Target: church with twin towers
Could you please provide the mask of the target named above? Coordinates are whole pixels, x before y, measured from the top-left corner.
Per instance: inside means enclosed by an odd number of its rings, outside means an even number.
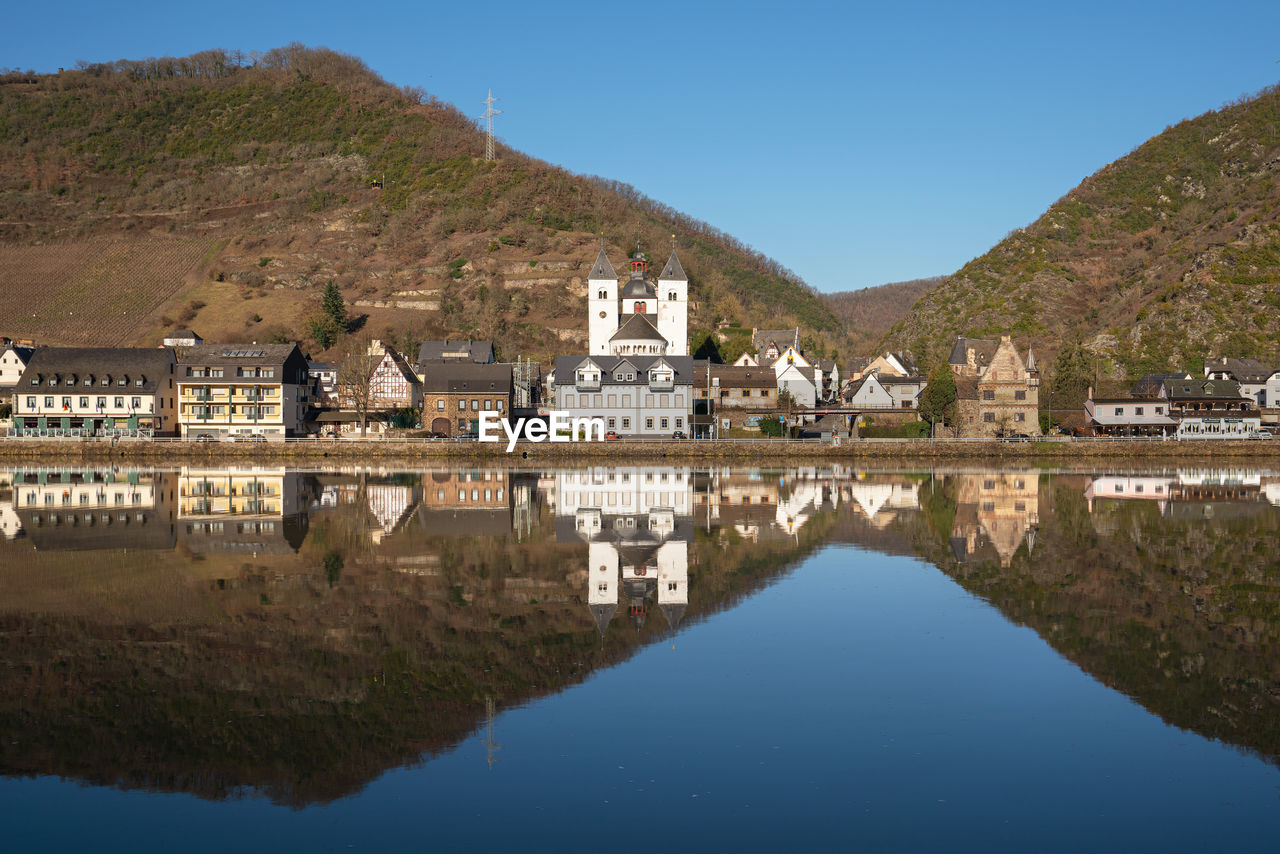
[[[589,337],[589,356],[688,356],[688,279],[674,249],[655,282],[649,278],[647,261],[638,249],[630,261],[630,276],[620,287],[618,275],[602,247],[588,277]]]

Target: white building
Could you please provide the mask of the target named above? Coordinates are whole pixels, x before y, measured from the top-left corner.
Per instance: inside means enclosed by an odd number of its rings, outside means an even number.
[[[647,262],[638,250],[630,261],[630,277],[620,289],[617,273],[602,248],[588,275],[589,354],[595,356],[628,355],[688,356],[688,279],[674,250],[656,281],[647,277]]]

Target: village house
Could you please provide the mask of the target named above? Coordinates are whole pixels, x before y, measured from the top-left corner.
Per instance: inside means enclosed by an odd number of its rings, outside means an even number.
[[[39,347],[34,351],[14,390],[14,430],[16,434],[61,437],[128,434],[172,435],[177,428],[179,413],[175,405],[175,358],[171,349]]]
[[[706,435],[714,422],[716,435],[731,429],[758,430],[760,419],[775,411],[777,406],[776,375],[768,368],[717,364],[701,361],[695,363],[693,384],[694,404],[693,418],[697,435]]]
[[[693,362],[690,356],[561,356],[556,359],[555,408],[570,413],[571,417],[602,417],[605,421],[606,429],[621,436],[658,438],[691,431]]]
[[[1177,437],[1182,438],[1202,439],[1243,438],[1256,434],[1262,425],[1255,400],[1242,392],[1239,382],[1231,380],[1169,378],[1164,381],[1159,399],[1167,400],[1171,417],[1177,421]]]
[[[296,344],[229,344],[197,346],[184,352],[178,370],[180,433],[185,438],[208,437],[214,439],[261,436],[267,439],[281,441],[300,432],[311,405],[308,362]]]
[[[401,409],[422,409],[422,387],[418,376],[403,356],[391,347],[376,339],[370,343],[367,353],[370,361],[377,359],[369,380],[369,408],[385,412]]]
[[[817,391],[814,381],[814,365],[808,360],[793,346],[787,346],[772,363],[779,395],[788,392],[796,405],[809,408],[815,407],[817,401]]]
[[[1034,356],[1029,349],[1025,362],[1018,354],[1009,336],[1002,336],[1000,341],[958,338],[948,360],[957,385],[956,420],[961,437],[992,437],[1018,434],[1040,436],[1038,408],[1039,375]]]
[[[1280,421],[1280,371],[1254,359],[1220,357],[1204,361],[1204,375],[1205,379],[1237,381],[1240,385],[1241,393],[1252,398],[1255,402],[1263,422],[1274,424]]]
[[[35,350],[34,342],[27,340],[14,340],[0,337],[0,405],[12,402],[12,395]]]
[[[1131,395],[1095,395],[1094,389],[1090,386],[1084,406],[1090,427],[1095,435],[1116,436],[1155,436],[1170,435],[1177,430],[1177,421],[1171,417],[1168,401],[1162,396],[1150,397],[1138,397]]]
[[[473,435],[477,433],[481,412],[493,411],[505,418],[510,414],[513,402],[512,366],[505,363],[486,364],[460,361],[428,363],[422,379],[422,422],[424,429],[446,437]]]

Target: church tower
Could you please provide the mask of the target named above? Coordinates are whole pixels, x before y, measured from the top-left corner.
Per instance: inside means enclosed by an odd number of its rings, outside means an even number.
[[[658,299],[658,331],[668,341],[667,354],[681,356],[688,355],[688,279],[673,247],[671,254],[658,279],[657,295]]]
[[[598,256],[590,271],[588,278],[589,334],[589,354],[594,356],[599,355],[609,355],[609,344],[610,338],[618,328],[618,287],[617,274],[602,246]]]

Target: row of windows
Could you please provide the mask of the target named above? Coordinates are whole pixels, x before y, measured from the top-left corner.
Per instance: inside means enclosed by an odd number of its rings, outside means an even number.
[[[501,399],[494,400],[488,399],[470,399],[470,409],[473,411],[478,411],[482,409],[485,411],[496,411],[501,412],[505,411],[505,400]],[[457,411],[467,411],[467,399],[457,399]],[[436,407],[437,411],[444,411],[446,407],[446,403],[445,399],[441,398],[436,400]]]
[[[90,398],[81,396],[78,400],[78,409],[87,411],[90,407]],[[106,410],[108,397],[96,397],[95,410]],[[63,396],[61,400],[61,408],[65,411],[71,411],[73,398]],[[26,399],[27,410],[33,410],[37,409],[37,398],[29,395]],[[47,395],[44,399],[44,409],[51,409],[55,408],[55,398]],[[140,409],[142,405],[140,397],[131,397],[130,402],[130,409]],[[123,409],[125,397],[114,397],[114,409]],[[159,401],[159,408],[163,409],[164,401],[162,397]]]
[[[233,376],[243,378],[273,378],[275,374],[275,368],[237,367]],[[201,378],[224,378],[224,369],[220,367],[187,367],[185,373],[186,377]]]
[[[983,400],[990,401],[995,400],[995,394],[994,390],[983,390]],[[1026,400],[1026,390],[1016,390],[1014,394],[1015,400],[1021,401]]]
[[[74,375],[67,376],[62,384],[68,387],[76,386],[78,376]],[[128,375],[115,378],[115,386],[126,386],[130,384]],[[97,384],[101,386],[112,386],[112,379],[109,375],[99,378]],[[83,378],[82,386],[91,387],[95,384],[95,378],[92,374]],[[60,385],[58,376],[48,377],[47,386],[54,387]],[[145,377],[140,376],[134,379],[134,385],[141,388],[145,382]],[[41,382],[41,377],[32,377],[31,386],[38,386]]]
[[[662,417],[658,419],[659,423],[659,429],[664,430],[671,429],[670,423],[670,419],[666,417]],[[606,425],[609,430],[613,430],[618,429],[617,419],[611,417],[606,419]],[[631,423],[631,419],[627,417],[621,417],[621,429],[626,430],[630,429]],[[655,417],[647,417],[645,420],[645,428],[648,430],[654,430]],[[676,417],[674,420],[674,428],[678,430],[683,429],[684,421],[682,417]]]
[[[620,405],[625,408],[632,406],[632,395],[628,393],[620,394],[584,394],[576,395],[566,392],[563,398],[565,408],[581,407],[586,408],[616,408]],[[685,408],[685,399],[683,393],[669,394],[644,394],[644,406],[648,408]]]
[[[986,412],[982,414],[984,423],[994,423],[996,419],[994,412]],[[1015,412],[1012,419],[1016,422],[1025,422],[1025,412]]]
[[[1135,417],[1144,415],[1144,407],[1138,405],[1134,410]],[[1114,416],[1121,416],[1125,415],[1123,407],[1114,407]],[[1153,408],[1154,414],[1159,415],[1163,414],[1163,406],[1155,406]]]

